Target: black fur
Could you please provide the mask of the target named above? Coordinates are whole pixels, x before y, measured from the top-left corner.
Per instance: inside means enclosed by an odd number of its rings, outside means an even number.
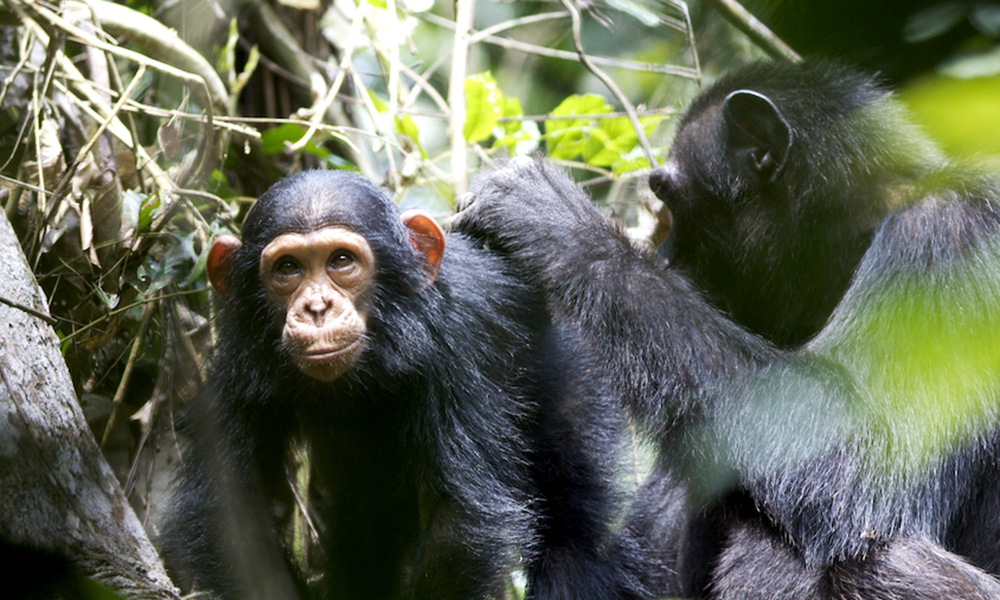
[[[183,584],[237,598],[274,598],[309,592],[330,599],[455,599],[502,598],[515,568],[526,570],[530,598],[613,598],[631,584],[621,562],[608,559],[610,525],[621,516],[621,495],[616,487],[623,429],[619,413],[571,326],[552,327],[540,299],[495,254],[472,247],[462,235],[450,235],[437,281],[422,291],[422,257],[412,248],[395,206],[368,180],[342,172],[313,171],[286,178],[261,197],[243,224],[243,243],[232,264],[218,318],[218,344],[204,405],[190,420],[190,442],[171,515],[161,540],[165,558]],[[331,224],[346,225],[367,239],[375,254],[376,272],[363,357],[347,374],[329,385],[306,378],[279,349],[282,314],[266,301],[258,274],[260,251],[281,232],[306,232]],[[293,500],[286,479],[286,457],[293,438],[309,442],[314,494],[310,511],[322,542],[318,582],[301,583],[279,545],[275,524],[288,516]]]
[[[457,226],[512,258],[546,295],[555,317],[581,327],[630,408],[660,444],[659,461],[628,524],[650,550],[647,584],[658,594],[742,598],[751,584],[758,597],[1000,597],[996,580],[961,559],[995,575],[998,555],[996,441],[1000,376],[1000,235],[995,181],[949,170],[875,81],[826,62],[811,66],[756,66],[722,80],[694,103],[678,134],[670,161],[651,182],[675,211],[674,261],[668,268],[634,247],[601,217],[578,187],[554,167],[519,158],[478,181]],[[740,323],[735,323],[701,297],[701,289]],[[724,111],[731,91],[753,89]],[[756,119],[775,105],[780,118]]]
[[[732,487],[728,458],[705,440],[715,424],[737,421],[744,408],[728,400],[729,381],[783,360],[787,353],[748,333],[703,300],[687,280],[632,245],[619,229],[602,217],[579,187],[556,167],[527,159],[516,159],[476,181],[455,226],[509,257],[520,267],[522,275],[545,291],[556,322],[568,323],[581,330],[627,406],[658,442],[660,455],[653,473],[642,489],[627,529],[647,551],[644,583],[656,597],[690,596],[706,588],[709,568],[723,543],[724,527],[702,513],[709,500]]]
[[[802,68],[774,63],[759,63],[731,73],[700,95],[683,117],[668,162],[651,175],[651,185],[667,202],[675,221],[670,242],[672,264],[683,271],[738,322],[782,346],[798,346],[821,329],[847,289],[853,273],[884,217],[919,192],[905,188],[930,176],[942,163],[937,151],[904,116],[902,108],[873,79],[832,62],[814,62]],[[727,96],[736,90],[750,90],[771,99],[791,133],[791,145],[781,172],[772,178],[762,177],[747,164],[746,152],[760,146],[752,139],[741,139],[739,127],[727,126],[723,108]]]
[[[856,559],[876,544],[900,535],[926,536],[994,575],[1000,575],[1000,532],[994,520],[1000,477],[995,465],[1000,419],[1000,179],[952,167],[907,119],[904,111],[876,80],[835,63],[819,61],[802,65],[758,64],[724,77],[694,103],[684,119],[667,163],[651,175],[651,185],[675,216],[669,260],[741,324],[776,343],[839,364],[858,393],[849,409],[855,414],[843,434],[851,437],[858,475],[825,484],[830,491],[804,503],[766,483],[757,498],[773,497],[766,510],[788,530],[809,565],[828,565],[841,558]],[[761,172],[749,158],[771,152],[785,156],[780,171]],[[747,90],[769,99],[771,104],[739,107],[726,102]],[[769,135],[769,127],[787,128],[788,134]]]

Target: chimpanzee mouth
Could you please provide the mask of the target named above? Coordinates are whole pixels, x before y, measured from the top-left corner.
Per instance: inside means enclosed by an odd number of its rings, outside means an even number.
[[[340,348],[311,350],[299,353],[293,353],[296,359],[305,363],[325,363],[336,359],[341,356],[352,352],[358,348],[362,342],[362,338],[359,338],[349,344]]]

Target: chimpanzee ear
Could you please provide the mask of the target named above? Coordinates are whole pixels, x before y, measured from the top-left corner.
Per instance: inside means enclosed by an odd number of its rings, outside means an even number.
[[[433,218],[420,210],[405,211],[401,216],[402,221],[409,231],[409,240],[412,246],[424,256],[426,277],[421,290],[433,284],[436,279],[445,250],[445,236],[442,229]]]
[[[214,241],[208,254],[206,267],[209,279],[212,285],[220,295],[225,295],[227,291],[225,281],[235,253],[241,246],[240,240],[231,235],[222,235]]]
[[[793,137],[793,130],[776,105],[766,96],[752,90],[738,90],[729,94],[724,101],[722,109],[730,143],[737,147],[746,149],[751,166],[756,172],[772,181],[779,175],[785,164],[791,148]]]

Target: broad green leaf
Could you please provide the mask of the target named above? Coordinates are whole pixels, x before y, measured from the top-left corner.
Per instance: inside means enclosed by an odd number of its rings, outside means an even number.
[[[501,113],[503,102],[503,96],[496,81],[489,72],[480,74],[471,75],[464,81],[464,88],[466,104],[466,118],[462,133],[468,142],[477,142],[482,141],[490,137]]]
[[[612,172],[616,175],[624,175],[634,171],[649,168],[649,162],[640,152],[637,156],[632,156],[636,153],[630,153],[623,158],[612,165]]]
[[[583,156],[584,160],[589,164],[596,166],[611,166],[623,161],[631,162],[626,158],[636,147],[638,143],[638,138],[630,120],[626,117],[605,119],[601,121],[599,127],[591,132],[591,137]],[[658,115],[640,117],[640,124],[648,137],[664,118]]]
[[[284,152],[286,142],[294,142],[301,138],[306,131],[304,127],[300,125],[292,123],[287,123],[262,131],[261,134],[261,143],[262,151],[267,155],[279,154]]]
[[[562,116],[585,115],[602,114],[611,112],[612,108],[605,102],[604,98],[596,94],[585,94],[583,95],[572,95],[566,98],[551,114],[555,116]]]
[[[571,160],[581,155],[586,151],[590,130],[596,126],[595,120],[588,118],[581,119],[550,119],[545,121],[545,128],[549,155],[553,158],[567,160]],[[567,98],[551,112],[551,116],[570,116],[577,115],[586,116],[604,114],[611,112],[613,108],[607,104],[601,96],[594,94],[574,95]]]
[[[598,127],[591,130],[590,138],[583,153],[584,161],[595,166],[609,166],[618,161],[636,145],[637,136],[627,117],[614,118],[601,120]]]
[[[496,140],[494,146],[506,148],[511,155],[528,155],[536,150],[541,136],[536,122],[529,120],[510,120],[493,129]],[[503,97],[501,117],[516,119],[523,116],[523,108],[518,98],[511,98]]]

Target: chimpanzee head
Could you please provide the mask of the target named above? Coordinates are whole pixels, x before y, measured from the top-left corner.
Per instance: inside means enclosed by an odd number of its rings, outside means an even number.
[[[372,183],[361,176],[339,171],[310,171],[291,176],[273,186],[254,205],[243,224],[242,241],[229,235],[216,239],[209,253],[207,267],[210,280],[224,301],[224,309],[242,312],[249,328],[266,313],[270,319],[262,335],[279,339],[255,340],[251,343],[274,343],[305,375],[323,382],[333,381],[349,370],[363,353],[369,340],[371,313],[379,310],[379,298],[394,298],[418,292],[435,282],[444,251],[445,237],[440,227],[428,215],[412,210],[400,215],[390,200]]]
[[[872,78],[835,63],[817,61],[804,65],[776,63],[755,64],[724,77],[695,99],[682,120],[667,161],[650,176],[651,189],[668,205],[679,227],[694,219],[699,230],[716,220],[726,220],[718,226],[731,227],[733,218],[745,219],[748,212],[766,211],[775,220],[795,219],[800,204],[814,188],[824,187],[822,178],[837,183],[865,165],[851,163],[852,159],[874,160],[867,138],[878,136],[878,131],[858,131],[861,121],[877,115],[859,109],[881,103],[889,95]]]
[[[883,217],[903,201],[914,180],[938,157],[902,114],[903,110],[874,78],[836,63],[814,60],[805,64],[763,63],[734,71],[706,90],[693,103],[682,120],[667,161],[650,175],[650,187],[665,204],[674,220],[667,252],[675,265],[685,270],[716,302],[747,327],[783,344],[796,345],[817,331],[843,293],[853,269]]]

